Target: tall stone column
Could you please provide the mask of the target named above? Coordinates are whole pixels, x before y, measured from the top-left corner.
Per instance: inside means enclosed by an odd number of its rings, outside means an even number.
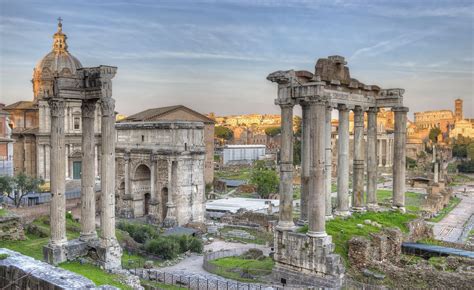
[[[396,107],[392,109],[395,113],[394,138],[394,147],[393,170],[393,206],[404,210],[405,202],[406,163],[406,133],[407,117],[408,107]]]
[[[374,107],[370,107],[368,111],[368,118],[367,141],[367,200],[368,206],[373,207],[377,205],[376,195],[377,183],[377,113],[378,109]]]
[[[344,105],[339,105],[338,109],[339,111],[338,141],[338,154],[337,177],[337,208],[336,213],[337,215],[346,216],[350,214],[349,209],[349,112],[348,108]]]
[[[392,156],[392,152],[390,144],[390,139],[388,135],[385,144],[386,142],[386,162],[385,166],[388,167],[392,166],[391,161]]]
[[[130,151],[126,151],[124,155],[124,162],[125,160],[124,169],[125,188],[125,193],[123,194],[127,195],[131,194],[130,183]]]
[[[176,212],[176,207],[173,201],[173,196],[175,191],[177,187],[177,161],[172,160],[168,159],[168,193],[166,206],[167,208],[166,216],[163,222],[163,226],[168,228],[173,227],[177,225]]]
[[[99,254],[102,258],[103,268],[108,269],[121,268],[121,249],[116,239],[115,232],[115,143],[116,139],[115,132],[115,100],[109,96],[101,99],[102,116],[101,119],[101,139],[102,143],[101,148],[101,226],[100,240],[102,249]]]
[[[81,189],[81,230],[80,239],[85,241],[97,238],[97,235],[95,227],[95,217],[96,213],[95,208],[95,192],[94,188],[95,182],[95,134],[94,130],[96,101],[82,101],[82,166]]]
[[[332,128],[331,123],[332,107],[327,105],[325,112],[326,113],[325,118],[325,184],[326,200],[326,204],[325,213],[326,219],[330,219],[333,217],[332,212],[332,196],[331,198],[332,190],[332,155],[331,138],[331,134]]]
[[[360,106],[356,106],[354,110],[354,133],[353,174],[353,210],[358,211],[362,211],[364,208],[364,148],[363,144],[364,136],[364,112]]]
[[[309,213],[308,230],[307,235],[314,237],[323,237],[327,236],[325,229],[325,211],[326,203],[325,180],[325,133],[326,105],[324,101],[316,100],[311,103],[311,141],[312,145],[311,152],[312,155],[311,170],[309,205],[308,204]]]
[[[302,135],[301,150],[301,204],[300,219],[299,223],[303,224],[307,222],[308,218],[308,199],[310,191],[309,192],[310,169],[311,157],[311,153],[310,149],[311,145],[310,136],[310,123],[311,125],[310,107],[308,103],[304,103],[302,106]]]
[[[378,141],[378,165],[379,167],[383,166],[382,155],[383,157],[383,149],[382,151],[383,146],[381,145],[383,145],[382,141],[384,140],[380,139]]]
[[[280,197],[279,212],[279,221],[277,227],[280,230],[293,230],[295,226],[293,220],[293,149],[293,104],[289,103],[280,104],[281,112],[281,138],[280,161],[280,182],[279,193]]]
[[[67,242],[66,231],[66,222],[65,218],[66,212],[65,183],[65,143],[64,130],[65,102],[61,99],[48,99],[51,116],[51,131],[50,174],[50,187],[51,191],[50,214],[50,231],[51,235],[48,245],[44,247],[43,252],[45,260],[49,263],[53,264],[57,264],[66,260],[65,246]]]

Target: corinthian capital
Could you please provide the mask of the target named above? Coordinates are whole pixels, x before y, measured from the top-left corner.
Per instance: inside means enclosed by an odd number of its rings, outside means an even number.
[[[50,109],[50,113],[52,117],[64,117],[65,113],[65,104],[64,100],[60,99],[49,99],[48,102]]]
[[[95,117],[96,101],[94,100],[84,100],[82,103],[81,109],[82,111],[82,116],[86,118],[93,118]]]
[[[112,98],[103,98],[101,100],[102,116],[114,116],[115,104],[115,100]]]

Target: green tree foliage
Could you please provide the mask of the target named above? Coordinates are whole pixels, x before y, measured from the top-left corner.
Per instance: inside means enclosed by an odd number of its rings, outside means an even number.
[[[250,183],[257,186],[257,191],[262,198],[268,198],[269,194],[276,192],[278,190],[279,180],[277,173],[274,170],[263,167],[263,168],[259,167],[255,167],[251,173]]]
[[[467,158],[469,154],[468,152],[470,147],[471,149],[474,145],[470,144],[474,144],[474,140],[472,138],[461,136],[459,136],[455,139],[451,140],[453,157],[463,158]],[[473,153],[471,153],[471,160],[474,156]]]
[[[295,116],[294,119],[294,124],[295,130],[294,135],[298,137],[302,136],[301,135],[302,129],[302,118],[298,116]]]
[[[438,139],[438,137],[441,133],[441,130],[439,128],[435,127],[431,129],[430,128],[429,134],[429,138],[433,143],[437,143]]]
[[[468,145],[466,150],[467,156],[470,160],[474,160],[474,142]]]
[[[157,255],[165,259],[172,259],[176,258],[178,254],[183,253],[189,251],[198,253],[202,253],[203,249],[203,245],[202,241],[198,238],[190,236],[182,235],[172,235],[170,236],[160,236],[154,239],[149,240],[146,242],[144,247],[146,251],[152,254]]]
[[[223,139],[228,141],[229,140],[233,138],[233,131],[229,128],[221,126],[216,126],[215,129],[215,137]]]
[[[140,243],[144,243],[148,240],[158,237],[158,233],[157,233],[156,229],[149,225],[138,224],[125,222],[120,222],[117,226],[119,229],[128,232],[131,238],[132,237],[136,242]]]
[[[22,198],[32,193],[39,191],[39,186],[45,183],[42,179],[31,177],[23,173],[21,173],[13,177],[9,176],[0,176],[0,192],[7,197],[12,200],[15,206],[18,207],[20,206]]]
[[[411,169],[415,168],[417,164],[416,160],[409,157],[406,157],[406,161],[407,167]]]
[[[459,172],[466,173],[474,173],[474,158],[473,160],[465,161],[461,162],[457,167],[459,171]]]
[[[265,133],[267,136],[274,137],[281,133],[281,127],[277,126],[279,127],[269,127],[265,129]]]

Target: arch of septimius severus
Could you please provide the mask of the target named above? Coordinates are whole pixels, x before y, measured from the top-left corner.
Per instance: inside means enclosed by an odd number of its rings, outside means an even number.
[[[408,108],[403,106],[403,89],[383,89],[374,85],[366,85],[351,77],[344,58],[340,56],[331,56],[317,61],[314,74],[307,71],[278,71],[270,74],[267,79],[278,84],[278,96],[274,103],[281,107],[282,133],[280,172],[280,205],[279,220],[275,232],[275,278],[279,281],[292,284],[313,284],[334,287],[340,283],[344,270],[340,257],[333,253],[334,246],[330,236],[326,234],[325,223],[327,216],[332,216],[331,193],[331,111],[337,108],[339,115],[337,175],[337,207],[334,215],[348,216],[351,211],[363,211],[376,205],[377,166],[379,162],[377,156],[377,112],[379,108],[391,108],[395,115],[393,168],[393,207],[404,211],[406,126]],[[308,233],[304,234],[294,232],[292,183],[293,179],[293,129],[293,108],[297,105],[302,106],[302,203],[302,218],[308,222]],[[349,148],[349,110],[354,112],[354,137],[353,148]],[[349,196],[349,150],[353,151],[352,205]],[[368,116],[367,147],[363,146],[365,112]],[[364,150],[367,156],[367,195],[364,199],[364,185],[365,173]]]

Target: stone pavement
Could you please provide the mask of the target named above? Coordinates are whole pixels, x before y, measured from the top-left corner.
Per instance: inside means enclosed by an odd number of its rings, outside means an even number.
[[[457,197],[461,198],[462,200],[454,209],[439,222],[434,224],[433,228],[434,234],[436,239],[449,242],[464,243],[463,238],[464,237],[463,232],[466,227],[473,228],[471,216],[474,215],[474,186],[466,185],[454,188]],[[465,194],[463,193],[465,186],[467,190]]]

